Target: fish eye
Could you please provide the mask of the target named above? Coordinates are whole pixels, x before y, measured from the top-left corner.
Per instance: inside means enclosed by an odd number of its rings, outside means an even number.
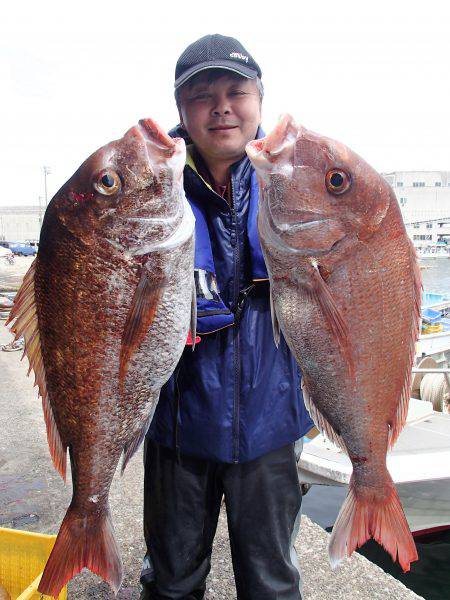
[[[332,169],[327,173],[325,181],[326,185],[328,191],[336,195],[342,194],[350,188],[351,184],[351,179],[349,175],[344,171],[339,169]]]
[[[117,193],[121,188],[121,181],[119,175],[114,171],[110,169],[106,169],[98,173],[93,182],[93,186],[96,191],[104,195],[112,195]]]

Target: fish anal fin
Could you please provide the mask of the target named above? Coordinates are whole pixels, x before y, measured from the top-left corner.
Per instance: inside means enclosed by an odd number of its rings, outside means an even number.
[[[122,580],[122,565],[119,550],[115,538],[109,509],[94,511],[88,515],[78,513],[72,505],[68,510],[61,525],[55,544],[45,567],[38,589],[41,594],[57,598],[61,590],[68,581],[85,567],[108,582],[115,593],[119,590]]]
[[[411,320],[411,334],[409,340],[409,346],[405,352],[406,358],[405,378],[400,397],[398,402],[395,416],[389,431],[389,449],[393,446],[397,440],[406,422],[410,397],[412,369],[415,356],[416,346],[416,342],[418,338],[421,318],[422,279],[419,265],[417,260],[416,251],[411,240],[408,237],[408,242],[410,253],[410,257],[413,277],[411,279],[413,302],[413,312]]]
[[[361,546],[371,538],[375,539],[391,556],[394,561],[398,560],[404,572],[410,571],[410,563],[418,559],[417,550],[407,522],[395,487],[387,472],[386,495],[380,495],[379,490],[370,497],[366,497],[358,493],[353,474],[350,481],[348,493],[335,523],[329,543],[329,553],[330,563],[333,569],[346,557],[350,556],[354,550]]]
[[[149,428],[152,420],[154,411],[152,410],[150,415],[145,421],[143,426],[140,428],[131,440],[124,448],[123,453],[123,458],[121,468],[121,474],[122,476],[128,463],[133,456],[139,448],[144,439]],[[156,400],[153,405],[153,409],[157,406],[156,405]]]
[[[338,434],[316,405],[308,391],[306,382],[304,377],[302,378],[301,387],[305,405],[312,419],[319,430],[331,441],[337,446],[347,453],[347,450],[343,439],[340,434]]]
[[[348,326],[345,319],[335,301],[328,285],[322,275],[317,264],[312,264],[312,285],[309,290],[309,294],[312,300],[319,305],[325,321],[328,325],[347,363],[349,375],[353,380],[355,377],[355,370],[354,361]],[[327,280],[330,273],[327,270]]]
[[[119,385],[122,389],[129,366],[130,360],[144,339],[154,319],[157,308],[162,292],[163,280],[156,281],[150,277],[150,273],[144,267],[142,271],[140,280],[134,293],[130,309],[125,322],[121,345],[119,373]]]
[[[279,322],[277,316],[273,298],[273,289],[270,285],[270,307],[272,323],[273,335],[275,344],[278,349],[280,341],[280,329]]]
[[[39,394],[42,398],[42,403],[50,453],[55,467],[65,482],[66,478],[66,447],[62,442],[50,403],[47,389],[45,371],[43,361],[38,319],[36,311],[34,280],[36,265],[36,258],[24,277],[22,285],[16,295],[7,323],[16,340],[23,335],[24,339],[24,356],[26,355],[29,362],[28,375],[33,369],[35,376],[35,383],[38,387]]]

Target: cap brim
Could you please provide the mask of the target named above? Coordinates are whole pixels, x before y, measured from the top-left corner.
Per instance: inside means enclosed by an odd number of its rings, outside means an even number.
[[[234,61],[220,61],[216,60],[214,61],[210,61],[198,64],[184,72],[179,78],[175,80],[174,87],[176,89],[178,88],[199,72],[209,69],[221,69],[231,71],[249,79],[255,79],[257,76],[257,71],[247,66],[238,64]]]

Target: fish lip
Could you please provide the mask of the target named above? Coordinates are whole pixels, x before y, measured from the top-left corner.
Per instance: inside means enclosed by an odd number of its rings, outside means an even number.
[[[147,152],[147,158],[153,172],[157,177],[161,168],[168,168],[172,170],[174,175],[174,180],[181,186],[181,179],[185,164],[186,156],[185,141],[181,138],[171,138],[152,118],[146,118],[139,121],[135,129],[142,139],[145,145]]]
[[[176,222],[182,214],[179,210],[173,215],[166,217],[144,217],[140,216],[136,217],[127,217],[126,220],[127,222],[136,223],[142,222],[150,225],[153,224],[160,224],[169,225]]]
[[[265,231],[269,238],[281,249],[295,255],[308,256],[313,250],[309,248],[295,248],[286,239],[286,235],[317,226],[318,224],[322,224],[334,220],[331,218],[320,218],[309,221],[305,221],[294,223],[276,223],[273,216],[268,203],[262,203],[261,210],[262,223],[265,221]],[[330,249],[314,251],[315,256],[321,256],[328,253]],[[313,216],[321,216],[316,214]]]
[[[152,118],[140,119],[138,125],[139,130],[145,141],[156,146],[161,150],[167,152],[170,157],[176,149],[176,140],[172,139]]]
[[[325,222],[333,220],[329,218],[316,219],[311,221],[305,221],[294,223],[275,223],[273,216],[271,218],[274,228],[281,233],[294,233],[298,231],[307,229],[312,228],[318,225]]]
[[[291,175],[294,164],[294,154],[297,141],[304,135],[305,128],[301,125],[296,123],[290,114],[286,113],[281,115],[278,122],[275,127],[266,137],[248,142],[246,146],[246,151],[249,158],[253,163],[255,168],[268,175],[277,173],[282,174]]]
[[[190,237],[194,235],[195,227],[195,219],[191,208],[185,196],[183,197],[181,212],[181,220],[179,224],[166,239],[152,244],[152,243],[136,249],[131,253],[136,256],[143,255],[153,252],[169,251],[179,247],[187,241]],[[146,223],[152,219],[145,219]]]

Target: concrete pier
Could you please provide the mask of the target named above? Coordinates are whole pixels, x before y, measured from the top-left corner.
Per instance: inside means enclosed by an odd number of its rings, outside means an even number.
[[[31,379],[26,377],[27,360],[20,362],[21,352],[0,352],[0,526],[56,534],[70,500],[71,494],[70,476],[66,487],[53,467],[48,450],[41,405]],[[343,598],[366,600],[398,600],[420,598],[396,580],[356,553],[344,565],[334,572],[329,567],[326,547],[329,535],[317,525],[304,516],[296,544],[304,579],[303,596],[304,600],[327,600]],[[144,549],[142,526],[143,471],[141,450],[132,460],[122,478],[117,473],[111,489],[110,499],[114,523],[123,558],[125,575],[122,588],[117,596],[118,600],[137,600],[139,596],[139,575]],[[213,552],[212,569],[208,579],[206,599],[236,599],[225,514],[222,510]],[[114,599],[107,585],[88,571],[84,571],[69,583],[69,600]],[[12,338],[4,326],[4,321],[0,321],[0,345],[10,342]]]

